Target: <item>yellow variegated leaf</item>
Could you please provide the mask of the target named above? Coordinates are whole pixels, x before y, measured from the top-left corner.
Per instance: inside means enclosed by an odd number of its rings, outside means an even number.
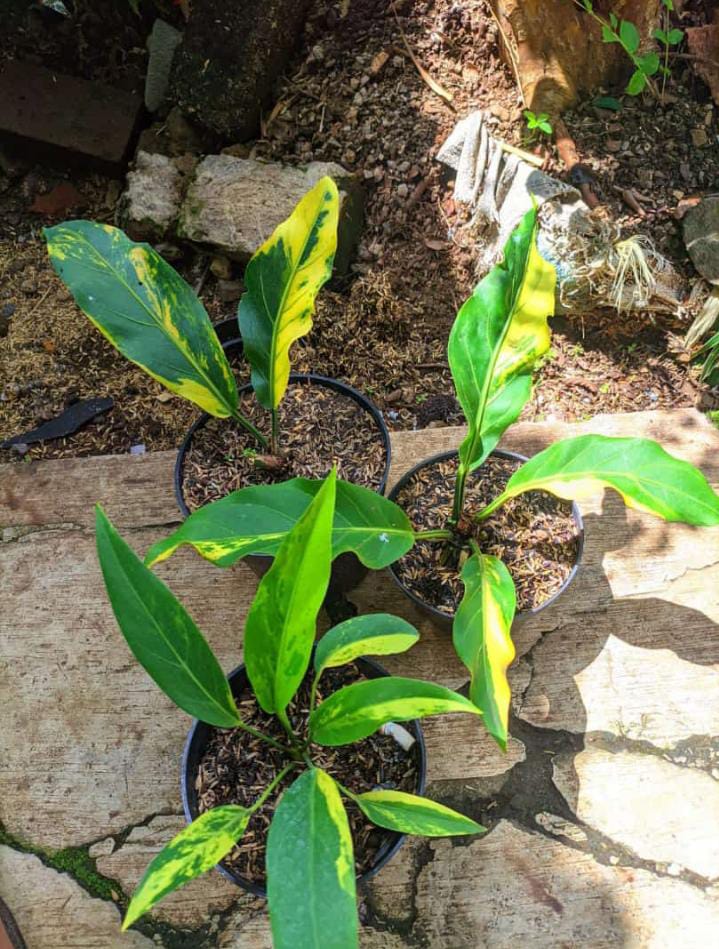
[[[536,246],[537,219],[536,210],[528,212],[508,240],[504,250],[504,258],[477,286],[458,314],[451,332],[448,348],[449,361],[457,393],[468,424],[468,433],[459,450],[461,468],[465,474],[480,465],[494,448],[505,430],[518,416],[531,393],[531,372],[537,361],[549,349],[550,337],[547,320],[554,313],[555,269],[541,257]]]
[[[314,767],[304,773],[284,792],[274,813],[268,834],[266,857],[269,913],[275,949],[354,949],[358,944],[358,926],[356,900],[356,882],[352,838],[347,817],[337,785],[330,775]]]
[[[516,607],[516,593],[512,579],[505,565],[496,557],[475,553],[465,563],[461,576],[466,591],[457,610],[453,626],[453,641],[458,656],[471,673],[470,698],[483,712],[486,727],[501,747],[506,750],[508,730],[508,717],[511,694],[506,671],[516,655],[511,636],[511,627]]]
[[[100,331],[123,355],[169,389],[216,417],[229,417],[237,412],[238,399],[235,379],[203,305],[182,277],[148,245],[133,242],[118,228],[87,221],[72,221],[44,230],[52,265],[72,294],[77,304]]]
[[[315,298],[319,290],[331,275],[337,240],[339,201],[337,187],[330,177],[324,177],[302,198],[289,218],[281,224],[253,256],[245,271],[246,291],[239,305],[239,322],[246,356],[252,368],[252,385],[261,404],[268,409],[276,409],[286,389],[290,371],[289,351],[292,343],[311,330]]]

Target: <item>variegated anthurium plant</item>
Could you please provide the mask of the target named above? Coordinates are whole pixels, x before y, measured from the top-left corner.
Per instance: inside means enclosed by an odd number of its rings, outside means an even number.
[[[279,454],[278,408],[289,381],[291,344],[311,330],[316,294],[331,275],[337,241],[339,198],[334,180],[325,176],[302,198],[289,218],[281,223],[250,260],[245,271],[246,288],[237,312],[246,355],[252,369],[252,382],[258,402],[270,413],[270,436],[259,431],[239,410],[238,391],[233,373],[201,301],[181,276],[149,244],[132,242],[119,228],[88,221],[71,221],[44,230],[51,262],[83,313],[123,355],[169,389],[217,418],[233,418],[251,433],[261,448]]]
[[[172,592],[141,562],[98,506],[96,525],[98,555],[108,594],[118,623],[133,654],[166,695],[187,713],[220,729],[242,729],[284,753],[286,762],[250,808],[223,804],[201,814],[153,859],[132,897],[122,927],[127,928],[167,894],[212,867],[229,854],[243,834],[252,816],[283,781],[288,784],[275,808],[266,844],[267,893],[274,945],[279,949],[333,946],[349,949],[358,945],[353,845],[343,799],[354,803],[372,823],[392,831],[429,836],[465,835],[484,831],[481,825],[437,802],[402,791],[378,789],[356,794],[314,763],[317,746],[343,746],[367,737],[385,724],[449,712],[479,713],[475,705],[467,698],[437,684],[390,676],[359,680],[336,690],[318,703],[318,684],[325,670],[345,665],[361,656],[400,653],[414,645],[419,634],[408,622],[387,614],[358,616],[333,627],[315,644],[316,622],[330,579],[338,483],[334,472],[317,484],[291,530],[285,530],[273,564],[260,583],[245,622],[244,656],[249,683],[261,708],[280,722],[287,737],[281,743],[244,722],[223,671],[201,632]],[[306,736],[291,725],[288,708],[311,667],[310,713]]]
[[[531,394],[533,369],[551,345],[548,319],[554,312],[555,271],[539,254],[536,243],[537,215],[533,209],[524,218],[506,243],[503,260],[481,281],[459,311],[449,339],[448,356],[457,394],[467,420],[467,434],[460,446],[452,514],[443,530],[415,532],[403,511],[393,503],[354,486],[338,483],[333,539],[336,553],[353,550],[366,566],[378,570],[404,555],[418,538],[445,544],[448,554],[464,553],[461,575],[466,590],[453,620],[453,641],[458,655],[471,674],[470,696],[483,713],[485,725],[503,749],[507,746],[510,693],[506,670],[516,654],[510,632],[516,609],[516,593],[509,571],[500,559],[483,553],[467,528],[485,519],[511,498],[528,491],[545,491],[565,500],[580,500],[610,487],[619,493],[627,505],[671,521],[703,526],[719,525],[719,498],[697,468],[668,454],[658,443],[645,439],[585,435],[557,442],[518,467],[497,499],[468,519],[465,510],[465,487],[468,476],[482,465],[510,424],[516,420]],[[178,530],[149,550],[146,561],[150,565],[163,559],[184,543],[193,546],[201,555],[220,566],[229,566],[248,553],[274,554],[290,526],[301,516],[318,485],[296,478],[283,484],[243,489],[194,513]]]

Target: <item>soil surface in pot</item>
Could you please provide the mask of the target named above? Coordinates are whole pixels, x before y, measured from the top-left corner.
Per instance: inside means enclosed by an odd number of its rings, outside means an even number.
[[[214,729],[201,761],[195,784],[200,812],[225,804],[252,805],[290,759],[287,755],[240,729]],[[332,748],[314,744],[310,751],[312,759],[351,791],[361,793],[379,788],[416,793],[419,779],[419,750],[416,742],[407,753],[390,737],[376,734],[350,745]],[[266,836],[280,794],[302,773],[299,767],[287,776],[265,803],[252,817],[240,842],[222,864],[246,879],[260,885],[265,885],[265,858]],[[355,805],[343,797],[350,824],[354,845],[356,871],[359,876],[375,866],[380,852],[396,835],[369,822]],[[279,741],[286,742],[287,736],[279,722],[262,710],[249,688],[237,697],[237,704],[244,721]],[[345,685],[366,678],[353,663],[345,667],[327,670],[322,676],[318,690],[318,702]],[[297,735],[305,737],[309,710],[311,678],[308,674],[288,710],[289,719]]]
[[[506,565],[516,585],[518,611],[537,609],[559,590],[575,564],[578,548],[578,532],[572,516],[572,505],[544,492],[530,492],[510,500],[485,521],[477,524],[471,518],[501,493],[513,472],[522,462],[492,456],[466,481],[465,521],[482,551],[500,558]],[[459,567],[443,566],[440,561],[443,545],[438,542],[417,542],[412,550],[393,566],[395,573],[403,585],[424,601],[448,615],[453,615],[463,595],[464,587],[459,575],[469,550],[461,554]],[[454,457],[438,464],[421,468],[405,485],[396,499],[418,531],[444,528],[451,512],[458,458]]]
[[[340,478],[373,489],[379,488],[385,469],[385,449],[382,434],[373,417],[352,398],[326,386],[305,382],[294,382],[289,385],[280,406],[280,448],[286,464],[280,469],[259,469],[244,452],[260,448],[252,436],[236,422],[226,419],[211,419],[194,434],[184,461],[182,489],[187,506],[192,511],[233,491],[252,484],[272,483],[298,476],[316,479],[324,478],[336,463]],[[251,391],[240,396],[240,411],[253,422],[260,431],[268,432],[270,418]]]

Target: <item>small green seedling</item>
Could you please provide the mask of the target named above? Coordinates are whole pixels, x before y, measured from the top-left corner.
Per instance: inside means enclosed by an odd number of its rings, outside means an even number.
[[[191,401],[216,418],[232,418],[250,432],[261,447],[276,455],[280,450],[278,407],[287,387],[290,371],[289,349],[296,340],[311,330],[316,294],[331,275],[337,243],[339,196],[334,180],[325,176],[302,198],[289,218],[281,223],[250,260],[245,271],[246,290],[239,304],[238,318],[246,356],[252,368],[252,384],[258,401],[271,414],[270,435],[263,434],[239,411],[236,381],[204,306],[184,279],[148,244],[132,242],[119,228],[88,221],[70,221],[45,230],[51,263],[91,322],[122,354],[171,391]]]
[[[671,28],[670,19],[670,13],[674,11],[674,4],[673,0],[662,0],[662,5],[663,21],[662,28],[655,29],[653,36],[660,44],[663,50],[663,63],[660,68],[662,75],[662,87],[661,92],[663,97],[667,79],[670,74],[669,63],[669,56],[670,48],[680,45],[684,38],[684,33],[681,29],[675,28]]]
[[[543,134],[548,136],[552,134],[553,128],[547,113],[543,113],[535,114],[532,110],[526,109],[523,112],[526,122],[527,128],[533,135],[537,133]]]
[[[612,12],[607,20],[594,10],[593,0],[573,0],[576,4],[589,14],[601,27],[603,41],[608,44],[618,43],[632,62],[635,68],[625,90],[628,95],[638,96],[647,86],[657,98],[659,94],[652,78],[660,69],[659,55],[655,52],[640,54],[639,50],[641,39],[638,29],[631,21],[621,20]]]
[[[505,503],[525,492],[544,491],[568,501],[581,500],[612,487],[628,505],[670,521],[707,526],[719,524],[719,499],[697,468],[668,454],[658,443],[645,439],[584,435],[556,442],[519,467],[498,496],[482,510],[468,513],[465,502],[466,479],[481,467],[531,397],[534,368],[550,350],[549,317],[554,313],[556,273],[537,250],[537,213],[530,210],[505,244],[504,259],[480,282],[457,315],[448,343],[449,363],[459,401],[467,421],[467,434],[460,446],[451,517],[442,529],[416,532],[400,507],[364,488],[339,482],[333,534],[334,555],[352,550],[369,569],[381,569],[403,556],[418,539],[442,544],[448,561],[464,562],[460,575],[466,589],[453,621],[453,642],[458,655],[470,673],[470,697],[482,711],[484,724],[503,749],[507,746],[510,693],[506,672],[515,655],[510,631],[516,610],[516,593],[512,578],[503,561],[480,550],[481,523]],[[305,509],[320,483],[295,479],[282,484],[245,488],[194,513],[169,537],[153,546],[145,559],[149,566],[162,560],[183,544],[191,544],[201,555],[221,566],[228,566],[250,553],[275,554],[280,539]]]
[[[438,684],[391,676],[354,681],[319,700],[318,686],[325,670],[347,664],[364,655],[387,655],[406,651],[418,640],[418,633],[408,622],[387,614],[358,616],[337,625],[322,637],[314,650],[317,618],[328,587],[332,560],[337,482],[334,470],[324,482],[318,482],[315,495],[282,541],[273,564],[260,583],[245,623],[244,657],[250,685],[260,707],[280,723],[287,739],[280,742],[245,722],[216,657],[197,626],[169,589],[141,562],[98,507],[96,521],[97,549],[106,588],[117,622],[134,656],[175,705],[200,720],[221,729],[243,729],[284,755],[285,764],[250,807],[223,804],[201,814],[153,859],[134,893],[122,926],[126,929],[166,895],[207,870],[227,856],[244,833],[251,818],[282,782],[292,782],[282,793],[271,822],[266,847],[267,894],[275,949],[322,949],[326,944],[348,949],[358,946],[355,864],[352,839],[343,799],[358,807],[371,822],[395,832],[434,836],[476,834],[485,829],[474,821],[432,800],[405,792],[378,788],[365,793],[353,792],[316,763],[325,748],[348,745],[368,737],[385,724],[445,713],[481,714],[470,700]],[[290,721],[289,706],[311,667],[312,678],[307,729],[301,730]]]

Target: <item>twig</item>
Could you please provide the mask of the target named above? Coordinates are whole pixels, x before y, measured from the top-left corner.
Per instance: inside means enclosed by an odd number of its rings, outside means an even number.
[[[555,142],[560,159],[570,173],[577,166],[581,166],[576,146],[568,131],[563,119],[556,119],[554,124],[555,134]],[[599,199],[594,193],[588,181],[581,181],[578,186],[584,200],[591,210],[598,207],[600,203]]]
[[[47,297],[51,291],[52,287],[48,287],[40,299],[36,303],[30,311],[29,310],[28,316],[32,316],[44,301]]]
[[[512,145],[501,140],[499,143],[502,151],[518,156],[523,160],[540,168],[545,164],[545,158],[532,153]]]
[[[417,70],[423,80],[433,92],[442,98],[450,105],[453,100],[453,96],[438,83],[433,78],[420,62],[417,58],[409,45],[393,2],[391,3],[392,8],[403,43],[410,58]]]

